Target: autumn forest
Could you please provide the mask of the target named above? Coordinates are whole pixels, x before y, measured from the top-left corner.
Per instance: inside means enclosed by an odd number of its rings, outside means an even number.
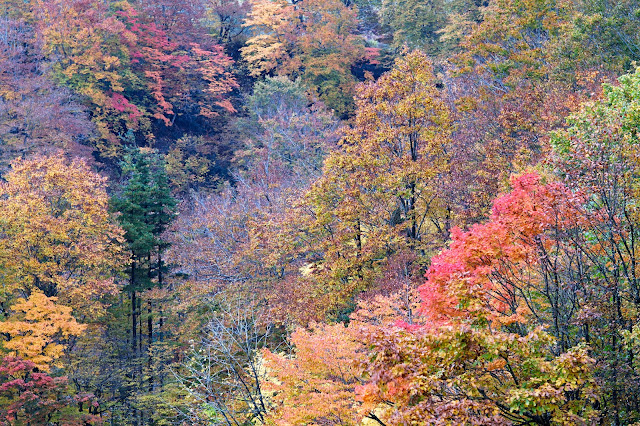
[[[0,0],[0,425],[246,426],[539,425],[640,425],[640,61],[640,0]]]

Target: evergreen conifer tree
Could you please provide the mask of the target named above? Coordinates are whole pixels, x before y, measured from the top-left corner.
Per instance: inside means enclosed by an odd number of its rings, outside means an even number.
[[[125,232],[125,238],[131,252],[130,281],[125,290],[129,293],[131,301],[131,347],[134,354],[142,353],[142,325],[141,310],[142,302],[138,293],[156,286],[163,286],[163,274],[166,270],[162,255],[170,245],[162,236],[175,217],[177,202],[171,193],[163,161],[153,152],[134,149],[127,154],[122,164],[123,174],[128,176],[120,194],[112,199],[113,209],[119,213],[118,219]],[[148,340],[150,345],[153,339],[153,327],[151,303],[149,302],[147,322]]]

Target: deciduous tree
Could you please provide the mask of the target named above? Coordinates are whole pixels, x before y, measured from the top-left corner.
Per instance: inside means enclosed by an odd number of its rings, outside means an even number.
[[[361,397],[366,401],[390,402],[385,414],[391,425],[423,420],[486,424],[579,424],[597,421],[599,414],[595,408],[598,397],[595,374],[597,361],[581,339],[585,337],[575,323],[575,296],[582,291],[572,282],[563,282],[566,265],[573,251],[564,245],[563,235],[580,225],[580,213],[584,200],[557,183],[542,183],[536,174],[527,174],[512,180],[513,190],[495,201],[492,217],[488,223],[475,225],[467,232],[454,230],[450,247],[434,258],[427,275],[428,281],[420,289],[426,321],[425,326],[383,327],[370,334],[368,342],[373,348],[369,373],[372,380]]]
[[[251,421],[264,425],[269,405],[267,394],[263,389],[264,377],[266,373],[260,351],[267,346],[273,330],[267,310],[254,301],[238,300],[230,292],[208,295],[206,299],[210,305],[203,328],[199,334],[197,342],[192,344],[183,361],[172,370],[186,397],[179,416],[192,423],[214,422],[231,426]]]
[[[29,294],[35,290],[40,290],[48,297],[57,296],[62,304],[71,306],[81,315],[95,315],[100,305],[100,297],[118,292],[114,277],[126,262],[122,248],[123,232],[114,222],[108,211],[108,198],[105,186],[105,179],[92,171],[83,160],[67,160],[60,156],[52,157],[37,156],[29,159],[19,159],[13,162],[11,171],[4,176],[6,180],[0,186],[2,216],[0,223],[2,234],[0,241],[0,259],[4,272],[3,280],[5,297],[15,294]]]
[[[322,101],[340,117],[345,118],[352,113],[352,98],[356,81],[351,73],[351,66],[363,58],[365,53],[363,42],[355,33],[356,15],[353,9],[336,0],[327,1],[305,0],[292,5],[285,2],[266,0],[256,0],[245,22],[245,26],[249,27],[254,33],[242,50],[245,59],[254,75],[260,75],[271,72],[288,75],[293,78],[301,78],[309,90]]]
[[[62,356],[66,346],[62,342],[72,337],[81,335],[84,330],[85,326],[76,322],[71,314],[72,308],[56,304],[57,298],[49,297],[38,291],[34,291],[27,300],[20,298],[14,304],[10,306],[7,320],[0,322],[0,332],[10,336],[7,341],[2,342],[2,347],[14,356],[33,363],[33,365],[42,371],[49,371],[52,365],[59,364],[57,360]]]
[[[125,0],[110,5],[90,0],[76,0],[72,2],[40,2],[37,12],[41,22],[45,53],[54,63],[54,75],[58,81],[83,97],[90,107],[91,117],[96,124],[100,135],[97,145],[101,155],[108,157],[118,157],[122,155],[121,144],[130,142],[132,136],[147,144],[152,143],[154,126],[171,126],[180,114],[211,117],[225,111],[231,113],[234,109],[226,95],[238,85],[228,69],[232,62],[224,53],[219,45],[202,46],[196,42],[190,42],[181,50],[176,42],[170,39],[169,33],[148,19]],[[191,78],[203,82],[201,90],[195,91],[188,90]]]
[[[290,355],[273,353],[267,350],[264,355],[266,370],[269,380],[263,385],[274,394],[270,401],[279,407],[268,417],[268,422],[280,425],[307,424],[344,425],[358,425],[364,416],[355,400],[355,388],[361,384],[361,370],[356,361],[359,354],[363,349],[362,344],[356,341],[348,329],[343,325],[315,324],[310,330],[298,329],[291,335],[291,344],[295,346],[295,351]]]
[[[314,295],[318,307],[328,312],[344,309],[358,292],[370,287],[382,273],[381,268],[390,254],[406,250],[414,251],[421,257],[446,240],[452,219],[443,190],[449,169],[448,149],[451,144],[451,126],[450,111],[436,87],[431,65],[424,54],[415,52],[398,61],[395,68],[377,81],[360,86],[354,127],[348,130],[338,149],[331,153],[325,161],[323,176],[315,182],[293,214],[300,218],[292,247],[307,254],[308,263],[299,276],[301,284],[291,284]]]
[[[0,425],[57,424],[74,425],[102,424],[100,417],[90,414],[90,408],[92,404],[92,395],[71,395],[67,392],[67,377],[53,377],[45,373],[39,372],[32,362],[13,357],[4,357],[0,366]]]
[[[580,256],[573,255],[570,272],[563,277],[566,282],[583,289],[577,295],[581,300],[576,320],[582,327],[585,337],[599,361],[597,373],[603,382],[602,403],[607,420],[617,425],[637,421],[640,415],[635,406],[636,395],[630,389],[639,377],[639,367],[634,360],[635,355],[623,351],[624,335],[632,330],[637,321],[640,304],[640,286],[637,278],[638,226],[637,200],[638,140],[636,129],[639,122],[637,113],[640,103],[640,71],[632,74],[622,76],[617,86],[605,85],[602,99],[584,103],[579,111],[568,120],[569,128],[554,135],[552,142],[554,149],[553,165],[568,187],[585,194],[587,202],[583,217],[585,228],[582,233],[572,237],[570,243]]]

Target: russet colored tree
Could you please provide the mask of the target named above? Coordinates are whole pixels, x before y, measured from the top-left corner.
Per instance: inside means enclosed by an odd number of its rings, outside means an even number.
[[[511,425],[523,423],[542,425],[555,424],[564,425],[589,424],[598,420],[598,412],[592,408],[597,398],[597,387],[593,375],[595,361],[584,347],[577,347],[555,358],[548,356],[555,340],[539,328],[523,335],[478,329],[474,327],[457,325],[452,327],[444,327],[428,332],[381,329],[369,343],[373,345],[369,371],[372,383],[365,387],[360,396],[363,401],[383,407],[377,412],[387,425],[405,424],[409,422],[443,424]]]
[[[533,424],[578,424],[596,421],[600,413],[594,408],[598,395],[594,374],[596,363],[577,330],[567,333],[574,311],[566,306],[575,290],[570,284],[556,281],[563,272],[548,269],[564,259],[567,252],[557,253],[563,241],[553,241],[558,235],[580,225],[578,215],[584,198],[574,195],[558,183],[544,184],[536,174],[526,174],[512,180],[513,191],[495,201],[492,215],[489,223],[476,225],[466,232],[453,230],[451,247],[432,259],[427,283],[420,287],[426,325],[419,327],[382,328],[368,338],[373,348],[369,374],[373,382],[366,387],[365,400],[392,403],[385,413],[391,424],[425,420],[485,424],[510,424],[521,422]]]
[[[90,414],[90,409],[93,405],[93,396],[89,394],[70,395],[67,388],[68,381],[66,377],[53,377],[43,372],[39,372],[33,362],[13,357],[5,356],[0,364],[0,424],[7,425],[52,424],[58,423],[73,426],[97,425],[102,423],[102,419],[98,416]]]
[[[40,2],[37,12],[42,24],[42,33],[46,54],[54,63],[54,78],[88,101],[92,119],[96,123],[100,137],[96,146],[103,157],[117,157],[121,155],[121,145],[133,135],[148,143],[152,142],[154,125],[171,126],[178,115],[192,114],[208,117],[234,110],[227,97],[228,93],[238,86],[228,69],[232,62],[223,52],[221,47],[212,43],[210,49],[193,41],[182,47],[170,38],[170,34],[143,16],[128,1],[120,1],[110,5],[89,0],[79,0],[72,2]],[[188,90],[192,78],[203,83],[201,90],[192,92]]]
[[[409,422],[442,422],[502,425],[526,422],[533,424],[583,424],[597,421],[600,413],[595,408],[599,396],[595,378],[596,360],[585,344],[579,327],[566,331],[572,320],[564,315],[576,315],[558,308],[576,290],[568,283],[555,288],[551,280],[560,278],[562,266],[551,272],[549,263],[562,262],[571,252],[561,246],[558,236],[584,224],[579,217],[585,197],[573,194],[559,183],[543,183],[537,174],[527,174],[512,180],[513,191],[496,200],[491,220],[486,224],[476,225],[467,232],[453,231],[451,247],[434,258],[428,274],[428,282],[420,288],[423,305],[421,313],[416,312],[400,298],[377,300],[354,314],[348,329],[339,324],[342,352],[331,353],[330,362],[342,359],[342,374],[351,366],[357,367],[351,380],[339,380],[340,391],[335,389],[336,372],[323,377],[321,367],[327,364],[317,347],[335,350],[332,338],[324,332],[296,332],[291,339],[300,351],[294,359],[267,354],[268,364],[278,379],[278,409],[272,416],[277,425],[327,421],[358,422],[364,415],[383,424],[405,424]],[[319,397],[325,403],[305,404]],[[350,407],[344,419],[340,407]],[[361,352],[369,347],[368,356]],[[348,341],[356,346],[346,347]]]

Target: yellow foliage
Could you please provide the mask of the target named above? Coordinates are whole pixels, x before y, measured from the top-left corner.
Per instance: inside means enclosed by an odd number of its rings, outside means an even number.
[[[292,6],[288,5],[286,1],[252,0],[252,11],[248,15],[243,26],[253,28],[256,34],[247,40],[246,46],[241,49],[243,55],[247,61],[252,75],[257,76],[271,71],[288,56],[284,40],[291,24],[291,16]]]
[[[87,326],[77,323],[71,314],[72,309],[66,306],[56,305],[57,297],[48,297],[41,292],[35,290],[28,299],[20,298],[10,308],[14,312],[7,321],[0,322],[0,333],[7,333],[10,337],[8,341],[3,342],[2,346],[14,356],[31,361],[40,369],[44,371],[49,371],[51,363],[62,356],[65,345],[59,342],[72,336],[80,336]]]
[[[5,294],[9,295],[15,291],[28,292],[39,290],[49,296],[59,296],[61,300],[86,314],[94,315],[100,306],[96,301],[102,296],[115,293],[117,288],[114,282],[114,275],[127,261],[122,248],[123,232],[113,221],[108,211],[108,199],[105,179],[91,171],[83,161],[77,159],[70,162],[60,158],[39,156],[29,159],[13,161],[11,170],[0,185],[0,266],[3,271],[2,283]]]
[[[356,293],[370,287],[379,274],[387,253],[407,250],[425,253],[443,243],[451,220],[446,191],[446,182],[449,177],[450,163],[447,151],[451,144],[452,119],[450,111],[437,87],[433,69],[426,54],[414,52],[397,61],[395,68],[377,80],[359,87],[354,127],[349,129],[338,150],[333,151],[324,162],[323,176],[314,183],[302,202],[304,211],[314,211],[305,225],[314,253],[323,253],[323,258],[315,263],[313,273],[304,277],[315,280],[318,293],[328,298],[322,304],[330,309],[340,307]]]

